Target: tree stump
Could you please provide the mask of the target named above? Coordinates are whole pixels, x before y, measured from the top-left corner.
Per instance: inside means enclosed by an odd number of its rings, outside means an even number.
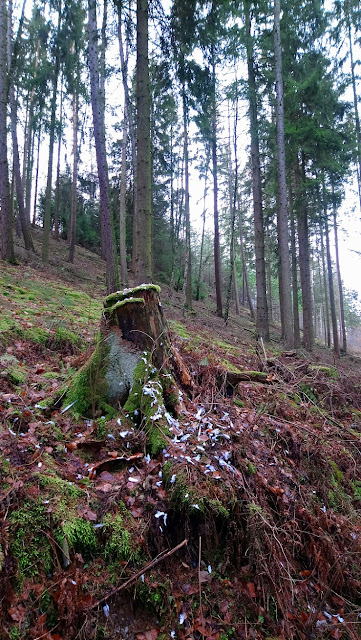
[[[135,424],[145,426],[148,433],[152,453],[156,454],[165,445],[172,421],[177,413],[179,401],[179,393],[176,379],[184,386],[191,386],[191,378],[179,354],[171,345],[159,296],[160,288],[151,283],[111,294],[106,298],[96,348],[89,360],[74,377],[66,393],[63,404],[72,405],[73,412],[79,416],[116,415],[121,409]]]

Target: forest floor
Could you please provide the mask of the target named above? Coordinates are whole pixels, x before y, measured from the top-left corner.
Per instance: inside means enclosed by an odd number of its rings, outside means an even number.
[[[18,247],[19,266],[0,265],[0,515],[0,639],[92,640],[245,639],[352,639],[361,638],[361,360],[347,355],[335,362],[331,353],[319,347],[314,354],[283,351],[276,326],[265,349],[255,339],[254,326],[246,309],[237,317],[233,313],[227,326],[216,316],[213,298],[195,304],[194,313],[183,317],[181,296],[164,287],[160,296],[172,339],[192,374],[192,392],[183,390],[182,411],[172,423],[174,436],[160,455],[152,459],[147,452],[147,433],[135,427],[121,411],[114,419],[99,417],[75,420],[70,409],[50,410],[50,400],[62,390],[93,350],[104,297],[102,260],[79,247],[74,267],[66,263],[66,244],[52,242],[50,266],[42,269]]]

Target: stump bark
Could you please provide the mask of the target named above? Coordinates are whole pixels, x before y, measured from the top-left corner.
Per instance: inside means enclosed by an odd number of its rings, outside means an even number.
[[[89,416],[96,417],[102,414],[115,415],[123,408],[123,412],[136,424],[145,426],[149,433],[152,453],[156,453],[165,443],[173,417],[177,414],[179,399],[179,392],[176,380],[183,386],[191,386],[191,377],[178,353],[171,344],[159,296],[160,288],[152,283],[117,292],[108,296],[105,300],[96,349],[89,360],[75,376],[68,389],[63,404],[72,405],[72,410],[79,416]]]

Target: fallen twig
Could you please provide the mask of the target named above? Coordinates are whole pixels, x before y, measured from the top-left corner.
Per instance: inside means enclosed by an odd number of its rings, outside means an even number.
[[[127,581],[99,600],[96,603],[92,604],[90,608],[93,609],[97,607],[113,596],[126,588],[146,572],[158,564],[166,558],[173,554],[188,543],[188,539],[182,540],[182,542],[172,549],[164,553],[149,563],[144,567],[137,572],[130,578]]]

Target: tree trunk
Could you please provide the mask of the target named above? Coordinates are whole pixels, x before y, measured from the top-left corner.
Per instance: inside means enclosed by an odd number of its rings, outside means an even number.
[[[122,147],[121,170],[120,186],[119,205],[119,247],[120,269],[120,279],[122,287],[128,287],[127,255],[126,244],[126,161],[127,131],[127,118],[126,107],[124,104],[124,117],[123,130]]]
[[[137,111],[137,182],[136,187],[137,208],[133,225],[133,271],[136,284],[152,280],[152,219],[151,164],[150,119],[150,94],[148,48],[148,0],[137,0],[137,53],[136,76]]]
[[[264,227],[263,218],[259,140],[258,125],[256,84],[255,78],[253,45],[251,31],[250,4],[249,0],[245,0],[244,6],[245,10],[246,37],[248,79],[248,90],[251,142],[251,156],[254,222],[255,244],[256,270],[257,308],[256,323],[256,327],[258,335],[268,342],[269,338],[269,329],[268,310],[266,290],[266,277],[265,262],[264,239]]]
[[[357,169],[358,187],[360,208],[361,210],[361,135],[360,122],[358,108],[358,100],[356,84],[355,69],[355,65],[353,51],[352,30],[350,17],[347,11],[347,25],[348,29],[349,49],[351,65],[351,75],[353,92],[354,108],[355,129],[356,133],[357,153],[357,160],[358,164]]]
[[[26,217],[24,202],[24,197],[23,182],[21,176],[19,152],[17,134],[17,106],[16,104],[14,87],[10,88],[9,98],[11,110],[11,129],[13,152],[13,161],[14,171],[16,190],[18,210],[22,233],[24,239],[25,249],[28,251],[34,251],[34,247],[31,235],[29,222]]]
[[[128,85],[128,69],[129,47],[129,38],[126,38],[126,53],[124,56],[124,51],[122,33],[122,20],[121,3],[117,4],[118,16],[118,38],[121,66],[122,80],[124,96],[124,110],[126,117],[129,132],[131,147],[131,152],[133,176],[133,218],[135,218],[135,213],[137,209],[136,187],[137,181],[136,141],[134,121],[132,113],[131,102]],[[130,4],[129,6],[129,13],[130,11]]]
[[[333,216],[334,228],[335,248],[336,262],[337,276],[339,296],[340,312],[340,319],[342,338],[342,352],[347,354],[347,337],[345,323],[344,307],[343,294],[343,290],[341,274],[339,256],[338,237],[337,216],[337,212],[335,200],[333,197]],[[333,194],[334,196],[334,189]]]
[[[299,313],[298,292],[297,262],[296,245],[295,229],[294,214],[292,210],[291,217],[291,245],[292,267],[292,276],[293,320],[294,346],[297,350],[299,348],[301,343],[300,336]]]
[[[183,287],[184,307],[186,309],[192,309],[192,294],[191,271],[191,245],[190,222],[190,206],[189,183],[189,163],[188,140],[188,109],[186,93],[184,83],[182,89],[183,117],[184,147],[185,186],[185,236],[186,252],[184,274],[184,283]]]
[[[278,163],[278,237],[280,268],[280,301],[283,337],[287,348],[292,349],[294,345],[291,292],[291,283],[289,257],[288,232],[287,190],[286,181],[285,151],[284,132],[284,116],[283,93],[282,66],[282,55],[280,25],[280,0],[274,0],[274,38],[275,60],[276,90],[277,147]]]
[[[211,55],[212,59],[212,107],[211,130],[212,156],[213,186],[214,220],[214,258],[215,278],[216,300],[216,311],[218,316],[222,317],[223,312],[222,307],[221,280],[220,248],[219,231],[218,195],[218,173],[217,150],[217,117],[216,94],[216,74],[214,56],[214,47],[212,44],[212,51]]]
[[[31,92],[29,110],[29,123],[27,141],[24,151],[24,160],[26,156],[26,168],[23,176],[25,193],[25,211],[27,220],[30,221],[31,194],[34,151],[35,142],[34,109],[34,102],[35,88],[33,85]],[[36,51],[34,76],[33,74],[34,84],[36,79],[39,60],[40,46],[40,39],[38,39]],[[26,154],[26,149],[28,150]]]
[[[324,317],[325,331],[325,343],[329,349],[331,345],[330,317],[329,316],[329,299],[328,294],[326,274],[325,253],[323,233],[321,225],[320,226],[321,252],[322,269],[323,279],[323,286],[325,301]]]
[[[62,120],[63,114],[63,82],[61,79],[60,100],[60,113],[59,117],[60,125],[59,137],[58,146],[57,169],[56,185],[55,200],[54,223],[54,236],[55,240],[59,241],[59,220],[60,198],[60,163],[61,155],[62,133],[63,124]]]
[[[69,254],[68,261],[73,264],[74,260],[76,237],[76,227],[77,205],[77,197],[78,193],[77,190],[78,168],[78,145],[77,141],[78,133],[78,108],[79,94],[78,90],[79,86],[79,69],[78,67],[72,102],[73,114],[73,163],[72,184],[71,207],[69,238]],[[72,53],[74,53],[74,45]]]
[[[228,144],[228,156],[229,160],[228,165],[228,182],[229,194],[230,216],[230,269],[228,286],[224,319],[226,324],[228,321],[231,295],[232,291],[232,281],[234,280],[236,288],[235,252],[235,213],[237,201],[238,183],[238,164],[237,141],[238,107],[238,94],[236,98],[234,126],[233,139],[233,145],[235,161],[234,176],[234,185],[232,178],[232,157],[231,144],[230,121],[230,113],[228,108],[228,125],[229,129]],[[238,299],[235,304],[238,305]]]
[[[326,252],[328,276],[330,303],[331,318],[333,338],[333,349],[336,357],[340,357],[340,353],[338,331],[335,300],[333,280],[332,263],[331,259],[329,235],[328,222],[328,210],[327,205],[325,181],[323,176],[323,197],[324,217],[324,221],[326,245]]]
[[[55,135],[56,113],[57,93],[58,79],[60,68],[60,53],[59,46],[56,47],[55,60],[52,97],[51,102],[51,114],[50,125],[49,148],[48,169],[45,201],[44,222],[42,256],[43,263],[48,263],[49,259],[49,250],[51,223],[51,200],[52,184],[53,162]],[[62,9],[62,4],[60,1],[58,12],[58,18],[57,35],[59,35],[61,25]]]
[[[241,216],[241,204],[239,199],[238,205],[239,207],[238,225],[239,223],[239,234],[241,255],[242,267],[243,292],[242,297],[243,305],[244,303],[244,291],[246,292],[247,302],[249,307],[252,320],[255,320],[255,316],[253,304],[252,299],[250,292],[248,276],[247,269],[247,265],[244,246],[243,235],[242,223]]]
[[[297,207],[297,221],[299,248],[299,259],[302,299],[303,321],[303,345],[307,350],[312,351],[314,347],[314,334],[312,312],[311,278],[310,271],[310,254],[308,228],[308,220],[305,187],[305,176],[304,163],[302,163],[302,184],[301,182],[300,169],[297,157],[295,168],[296,191]]]
[[[203,258],[204,245],[205,231],[206,209],[207,186],[208,176],[208,168],[207,166],[206,171],[204,178],[204,186],[203,201],[202,224],[202,230],[200,250],[200,254],[198,274],[197,282],[196,295],[196,300],[199,301],[200,297],[200,289],[202,276]]]
[[[35,185],[34,197],[33,212],[33,216],[32,225],[35,226],[36,222],[36,210],[37,204],[38,186],[39,168],[40,156],[41,134],[41,126],[39,126],[38,138],[37,157],[37,164],[36,168]]]
[[[0,203],[1,225],[1,258],[11,262],[15,261],[12,231],[9,177],[7,147],[7,114],[8,92],[7,39],[7,25],[8,21],[7,8],[7,4],[5,0],[1,0],[0,3]]]
[[[106,281],[107,291],[110,293],[118,289],[119,280],[115,256],[113,233],[110,214],[109,196],[108,187],[108,170],[106,156],[106,150],[105,139],[102,133],[102,120],[103,116],[101,112],[99,89],[98,50],[96,13],[96,0],[89,0],[88,5],[89,69],[90,73],[91,95],[94,134],[98,174],[100,195],[100,203],[102,234],[104,239],[106,270]]]

